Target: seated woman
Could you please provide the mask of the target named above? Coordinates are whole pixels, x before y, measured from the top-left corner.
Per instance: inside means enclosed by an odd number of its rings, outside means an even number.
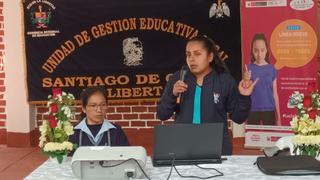
[[[82,107],[81,121],[74,128],[74,134],[70,137],[69,141],[76,144],[79,146],[130,146],[126,136],[120,126],[117,125],[110,122],[105,118],[106,114],[107,106],[107,98],[105,92],[102,88],[96,87],[89,87],[83,91],[81,95]],[[70,155],[74,154],[72,152]]]

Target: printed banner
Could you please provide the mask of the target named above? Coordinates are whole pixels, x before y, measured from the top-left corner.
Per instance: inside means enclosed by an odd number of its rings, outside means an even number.
[[[201,0],[197,1],[189,0],[143,0],[139,1],[125,0],[34,0],[23,0],[24,14],[28,96],[28,101],[40,101],[47,100],[47,96],[53,87],[60,87],[65,91],[73,93],[78,100],[81,90],[89,86],[105,86],[109,100],[146,99],[159,98],[171,73],[179,69],[185,62],[185,45],[187,40],[198,35],[206,35],[214,40],[218,46],[220,55],[226,63],[234,77],[238,80],[241,78],[241,68],[240,17],[240,2],[231,0]]]
[[[308,86],[315,86],[316,82],[317,60],[317,38],[316,34],[317,18],[317,2],[310,0],[243,0],[241,3],[242,25],[242,50],[243,64],[251,71],[253,79],[259,79],[251,97],[252,103],[251,111],[247,121],[246,130],[246,146],[256,147],[259,146],[271,146],[280,137],[290,134],[290,121],[297,111],[288,105],[289,96],[295,91],[306,92]]]

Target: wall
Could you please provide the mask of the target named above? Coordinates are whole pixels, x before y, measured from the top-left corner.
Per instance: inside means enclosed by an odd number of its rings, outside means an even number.
[[[2,144],[6,142],[6,137],[5,139],[6,131],[6,121],[7,117],[6,116],[6,108],[5,91],[5,87],[4,83],[5,79],[4,64],[4,26],[3,7],[3,2],[4,1],[0,0],[0,144]]]
[[[4,96],[6,107],[6,117],[5,126],[2,126],[2,133],[1,138],[9,147],[24,147],[33,145],[32,141],[37,141],[33,136],[35,121],[30,119],[30,115],[33,110],[26,100],[27,98],[26,84],[25,80],[24,45],[23,41],[22,14],[20,0],[6,0],[1,2],[3,9],[2,21],[4,17],[3,27],[5,47],[4,64],[5,80],[4,82],[6,91]]]
[[[116,123],[120,125],[124,128],[136,128],[140,129],[145,128],[151,128],[155,125],[161,124],[161,122],[155,118],[156,106],[156,102],[141,102],[119,103],[114,103],[110,102],[108,107],[107,114],[107,118],[111,121]],[[41,121],[48,117],[42,113],[49,111],[45,104],[37,104],[36,109],[38,126],[43,122]],[[76,117],[74,123],[80,116],[81,108],[78,104],[75,108],[76,112]]]

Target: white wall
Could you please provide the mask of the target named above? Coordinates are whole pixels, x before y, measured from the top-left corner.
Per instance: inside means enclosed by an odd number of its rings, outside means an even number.
[[[4,0],[4,8],[3,12],[4,16],[4,30],[5,56],[5,83],[6,89],[5,96],[7,104],[7,119],[6,124],[8,132],[15,132],[26,133],[32,130],[34,125],[34,121],[30,121],[30,111],[32,110],[27,102],[27,88],[25,79],[26,77],[26,68],[23,41],[23,31],[22,24],[23,26],[22,16],[23,12],[22,9],[21,0]]]

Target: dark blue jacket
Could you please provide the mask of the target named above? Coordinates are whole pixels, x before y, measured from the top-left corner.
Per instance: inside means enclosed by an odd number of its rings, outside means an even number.
[[[113,123],[109,123],[115,128],[108,129],[110,130],[104,132],[101,140],[97,146],[107,146],[105,145],[112,146],[129,146],[129,143],[127,138],[121,127],[118,125]],[[81,138],[80,137],[81,129],[78,129],[74,128],[74,134],[69,137],[69,141],[79,146],[79,145],[84,146],[95,146],[90,140],[88,135],[83,130],[82,133],[82,139],[81,143],[79,142]],[[72,156],[74,152],[73,150],[70,154],[69,152],[69,156]],[[109,142],[108,133],[110,136],[110,145]]]
[[[228,155],[232,154],[232,147],[228,133],[227,118],[227,113],[229,113],[232,120],[237,123],[241,124],[247,119],[251,104],[250,96],[244,96],[239,94],[238,87],[232,76],[228,73],[217,74],[217,73],[213,71],[204,77],[201,94],[201,123],[209,123],[222,122],[224,126],[223,144],[222,155]],[[185,78],[185,82],[188,86],[188,90],[181,95],[181,105],[176,104],[176,98],[172,92],[174,83],[179,79],[179,72],[175,72],[171,77],[166,86],[157,108],[157,117],[161,120],[167,120],[175,113],[175,123],[192,123],[194,104],[194,97],[196,86],[196,78],[192,73],[188,72]]]

